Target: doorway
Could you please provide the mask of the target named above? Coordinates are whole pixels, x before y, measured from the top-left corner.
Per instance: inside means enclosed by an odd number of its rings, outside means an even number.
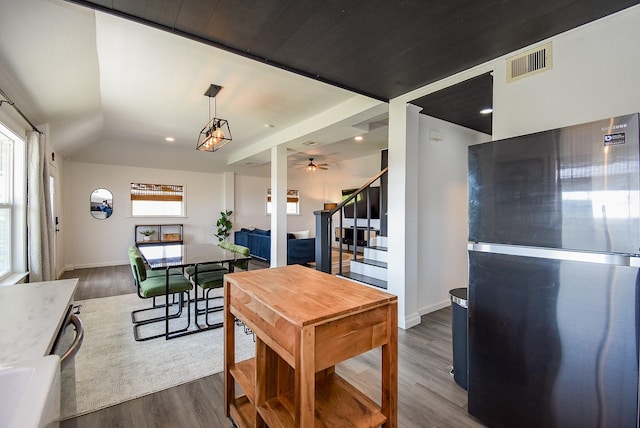
[[[58,235],[59,229],[58,227],[59,223],[57,193],[57,178],[58,174],[57,167],[50,162],[48,166],[49,168],[49,182],[50,204],[49,209],[51,213],[52,224],[50,226],[54,233],[52,234],[53,238],[52,246],[53,248],[52,258],[53,256],[54,275],[57,280],[59,273],[63,272],[62,267],[58,265],[59,261],[63,259],[58,254]]]

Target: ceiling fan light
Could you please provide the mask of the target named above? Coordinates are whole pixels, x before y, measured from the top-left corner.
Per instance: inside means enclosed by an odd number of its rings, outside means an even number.
[[[317,165],[313,163],[313,158],[309,158],[309,162],[310,161],[306,168],[308,172],[313,172],[317,170]]]

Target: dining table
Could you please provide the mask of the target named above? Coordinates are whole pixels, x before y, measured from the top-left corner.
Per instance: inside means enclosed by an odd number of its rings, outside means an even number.
[[[252,257],[227,250],[211,243],[193,244],[177,244],[146,245],[139,245],[138,248],[143,258],[151,270],[165,270],[166,285],[165,298],[165,339],[167,340],[186,335],[208,330],[213,327],[201,327],[197,321],[197,290],[194,291],[195,324],[196,328],[189,330],[190,322],[185,330],[178,333],[169,333],[169,278],[171,269],[194,266],[195,270],[194,274],[195,282],[194,286],[197,287],[198,267],[210,264],[227,264],[230,274],[234,271],[235,262],[242,260],[248,260]]]

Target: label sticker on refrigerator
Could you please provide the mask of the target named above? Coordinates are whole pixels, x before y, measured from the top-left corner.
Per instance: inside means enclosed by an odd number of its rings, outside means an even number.
[[[625,133],[616,133],[612,134],[605,134],[604,137],[604,146],[609,146],[616,145],[625,144]]]

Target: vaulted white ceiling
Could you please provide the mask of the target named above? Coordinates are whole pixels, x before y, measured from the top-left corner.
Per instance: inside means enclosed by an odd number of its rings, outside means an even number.
[[[385,103],[307,78],[157,29],[57,0],[3,0],[0,4],[0,86],[34,124],[49,124],[51,142],[59,155],[78,161],[201,171],[235,170],[250,173],[269,159],[269,147],[285,143],[294,152],[303,151],[293,159],[313,155],[319,159],[328,154],[348,158],[367,155],[386,146]],[[204,153],[195,150],[198,133],[209,119],[209,98],[203,95],[211,83],[223,86],[210,110],[230,122],[233,142],[218,152]],[[354,135],[365,135],[364,143],[351,142]],[[166,137],[176,138],[174,143],[165,142]]]

